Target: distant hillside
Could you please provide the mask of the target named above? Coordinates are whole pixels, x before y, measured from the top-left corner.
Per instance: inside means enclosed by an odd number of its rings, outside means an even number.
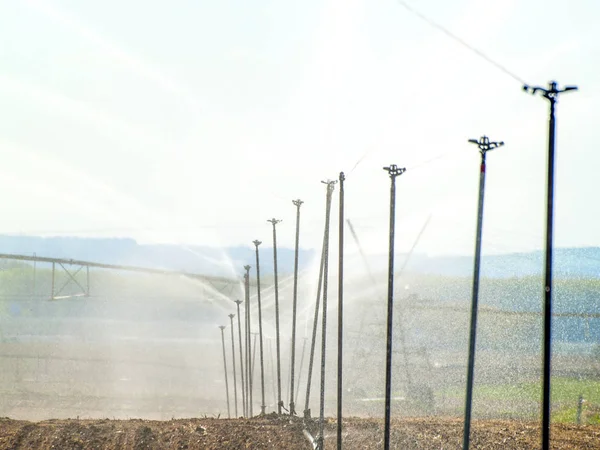
[[[255,257],[254,248],[249,246],[226,247],[222,249],[208,246],[142,245],[132,239],[16,236],[0,236],[0,253],[10,253],[79,259],[114,264],[121,264],[189,271],[211,275],[229,276],[242,274],[245,263],[254,266]],[[544,257],[542,250],[534,252],[484,256],[482,262],[482,276],[490,278],[504,278],[530,276],[538,276],[543,273]],[[557,248],[554,255],[554,272],[556,277],[567,278],[600,278],[600,247],[583,248]],[[407,270],[414,273],[461,277],[469,277],[472,273],[473,256],[461,256],[430,257],[421,254],[414,254],[408,263]],[[278,266],[281,273],[293,272],[294,249],[281,247],[278,250]],[[387,271],[387,254],[368,254],[366,258],[371,272],[380,273]],[[273,257],[272,248],[264,244],[261,248],[261,272],[268,275],[273,273]],[[348,255],[346,267],[348,272],[361,271],[366,267],[359,254]],[[299,269],[305,269],[317,256],[317,250],[300,250]],[[397,270],[401,267],[406,256],[398,254],[396,264]],[[337,264],[332,264],[331,270],[335,270]]]
[[[229,247],[223,249],[205,246],[147,245],[140,245],[134,239],[107,238],[47,237],[23,236],[0,236],[0,253],[10,253],[42,256],[85,260],[110,264],[133,265],[145,267],[179,270],[210,275],[232,276],[242,274],[244,265],[249,264],[254,266],[255,258],[255,251],[253,247]],[[293,271],[294,257],[294,249],[278,248],[278,267],[282,273]],[[272,248],[263,244],[260,254],[261,262],[261,272],[267,275],[273,273],[273,255]],[[300,250],[299,263],[301,270],[312,260],[314,251],[309,250]]]
[[[505,278],[535,276],[542,276],[544,266],[544,254],[541,250],[532,252],[482,256],[481,273],[483,277],[492,278]],[[596,247],[586,248],[556,248],[553,257],[553,273],[556,278],[600,278],[600,248]],[[405,269],[412,273],[439,275],[454,277],[465,277],[472,276],[473,270],[473,256],[450,256],[430,257],[420,254],[413,254]],[[387,267],[387,255],[369,255],[367,258],[372,272],[384,272]],[[397,255],[396,266],[399,271],[407,255]]]

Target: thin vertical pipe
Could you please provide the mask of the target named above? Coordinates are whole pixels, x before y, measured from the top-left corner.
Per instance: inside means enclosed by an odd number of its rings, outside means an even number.
[[[226,392],[227,406],[228,418],[231,418],[230,410],[229,393],[228,382],[227,367],[226,360],[225,343],[224,332],[225,326],[219,326],[220,330],[221,330],[222,342],[223,359],[224,367],[225,382],[226,388]]]
[[[241,375],[241,390],[243,415],[247,416],[246,406],[245,391],[245,387],[244,383],[245,381],[244,372],[244,368],[242,352],[243,352],[242,347],[242,330],[241,325],[240,304],[243,303],[239,300],[235,300],[237,307],[238,328],[239,344],[240,373]]]
[[[295,245],[294,268],[293,297],[292,329],[291,348],[290,384],[290,415],[296,415],[295,407],[294,394],[295,361],[296,336],[297,314],[298,277],[299,259],[299,245],[300,223],[300,208],[303,203],[301,199],[296,199],[291,202],[296,206],[296,226]]]
[[[404,172],[405,169],[400,169],[395,165],[383,168],[388,172],[391,179],[390,192],[389,243],[388,266],[388,291],[387,314],[386,362],[385,391],[385,412],[384,435],[384,450],[389,450],[390,446],[391,406],[392,359],[393,310],[394,278],[395,234],[395,214],[396,192],[396,185],[395,181],[397,176]]]
[[[250,305],[249,282],[249,273],[251,266],[245,264],[244,268],[246,272],[244,276],[245,282],[245,295],[246,299],[247,321],[247,359],[247,397],[248,413],[251,418],[253,415],[253,383],[251,363],[251,353],[252,349],[251,334],[251,309]]]
[[[258,240],[254,240],[253,242],[255,246],[256,260],[257,297],[258,309],[259,333],[260,359],[261,381],[261,415],[266,414],[265,393],[264,368],[263,338],[261,296],[260,277],[259,245],[262,243]]]
[[[321,369],[320,392],[320,405],[319,434],[318,441],[320,450],[324,450],[324,426],[325,388],[326,351],[327,317],[328,274],[329,240],[330,218],[330,208],[328,208],[328,213],[326,217],[325,228],[324,264],[323,269],[322,327],[321,348]],[[335,181],[327,181],[328,201],[330,205]]]
[[[312,333],[311,346],[309,357],[309,364],[307,376],[307,384],[305,401],[304,418],[310,418],[311,413],[309,408],[313,367],[316,342],[320,305],[323,277],[325,253],[325,243],[326,237],[324,232],[321,257],[318,282],[314,316]],[[329,214],[330,202],[326,199],[326,215]]]
[[[343,368],[343,285],[344,241],[344,186],[345,176],[342,171],[339,176],[340,189],[339,196],[339,227],[338,238],[339,242],[338,259],[338,343],[337,380],[337,449],[342,450],[342,428],[343,384],[342,376]]]
[[[278,280],[277,248],[276,225],[280,221],[274,218],[267,221],[272,224],[273,230],[273,246],[274,268],[274,282],[275,304],[276,341],[276,353],[277,375],[277,386],[278,400],[277,407],[278,414],[282,414],[282,410],[283,404],[281,390],[281,361],[280,338],[279,313],[279,303]]]
[[[234,314],[229,314],[231,326],[231,334],[232,356],[233,379],[234,383],[234,405],[235,417],[238,418],[238,411],[237,388],[237,377],[236,373],[235,354],[234,324],[233,321]]]

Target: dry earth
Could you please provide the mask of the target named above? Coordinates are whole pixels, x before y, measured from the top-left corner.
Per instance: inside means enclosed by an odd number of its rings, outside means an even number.
[[[0,450],[15,449],[59,449],[63,450],[80,449],[136,450],[153,449],[279,449],[291,450],[312,449],[302,432],[302,421],[271,415],[263,418],[229,420],[225,419],[181,419],[166,421],[151,421],[138,419],[124,420],[53,420],[34,422],[0,419]],[[392,424],[392,448],[405,450],[420,449],[460,449],[463,423],[456,419],[429,418],[394,420]],[[512,421],[476,421],[473,427],[471,448],[495,450],[540,449],[539,425],[535,423]],[[383,422],[377,419],[344,418],[344,450],[382,448]],[[554,425],[552,431],[552,449],[558,450],[575,449],[600,449],[600,426]],[[336,449],[336,422],[330,419],[326,425],[326,449]],[[317,431],[313,423],[312,432]]]
[[[394,420],[392,423],[391,448],[405,450],[422,449],[427,450],[460,449],[462,444],[463,420],[433,417],[427,418]],[[491,450],[528,450],[541,448],[540,429],[537,423],[513,421],[475,421],[472,427],[471,438],[471,448]],[[344,420],[343,446],[345,450],[383,448],[383,420],[350,418]],[[591,449],[600,449],[600,426],[557,425],[552,426],[551,435],[551,448],[556,450]],[[326,430],[326,450],[336,449],[336,421],[329,421]]]

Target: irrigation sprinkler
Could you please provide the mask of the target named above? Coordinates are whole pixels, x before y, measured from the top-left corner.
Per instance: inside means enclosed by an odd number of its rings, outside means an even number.
[[[258,240],[254,240],[253,243],[255,245],[256,261],[257,292],[258,311],[259,329],[260,364],[261,376],[261,397],[262,401],[261,406],[261,415],[266,415],[265,394],[264,371],[263,335],[262,328],[262,312],[261,299],[260,276],[259,251],[259,246],[262,242]]]
[[[226,360],[225,343],[224,332],[225,326],[219,326],[220,330],[221,330],[222,344],[223,355],[224,369],[225,378],[226,392],[227,406],[228,416],[229,420],[231,417],[230,412],[229,393],[228,384],[227,367]]]
[[[342,421],[343,389],[342,377],[343,363],[343,274],[344,240],[344,186],[345,176],[343,172],[340,172],[339,179],[340,186],[339,199],[339,243],[338,276],[338,351],[337,382],[337,449],[342,450]]]
[[[558,89],[557,82],[551,81],[548,88],[523,86],[523,90],[532,94],[540,92],[542,96],[549,101],[548,153],[547,176],[547,193],[545,267],[544,300],[543,360],[542,421],[542,450],[549,450],[550,444],[550,420],[551,406],[550,402],[551,386],[551,332],[552,310],[552,267],[553,245],[553,222],[555,143],[556,118],[555,114],[556,104],[560,93],[577,90],[577,86],[567,86],[563,89]]]
[[[229,314],[231,325],[231,332],[232,354],[233,380],[234,380],[234,393],[235,417],[238,418],[238,411],[237,390],[237,378],[236,374],[235,355],[235,350],[234,329],[233,320],[234,314]]]
[[[475,139],[469,139],[468,142],[477,145],[481,156],[479,184],[479,190],[475,247],[471,313],[469,343],[468,358],[467,381],[465,403],[465,413],[463,435],[463,450],[468,450],[470,445],[470,436],[474,374],[476,343],[477,322],[480,270],[484,200],[486,172],[486,158],[487,152],[504,145],[504,142],[491,142],[487,136],[482,136],[479,140]]]
[[[293,296],[293,308],[292,327],[291,350],[290,382],[290,415],[296,415],[295,407],[294,394],[295,361],[296,320],[297,318],[297,298],[299,255],[300,214],[300,208],[303,203],[301,199],[298,199],[291,201],[296,207],[296,225],[295,246],[294,269]]]
[[[307,385],[305,401],[304,417],[310,420],[311,414],[309,407],[314,356],[316,343],[321,295],[323,280],[324,263],[325,257],[326,230],[324,230],[322,249],[316,299],[312,333],[311,346],[309,357],[309,364],[307,378]],[[327,218],[330,213],[331,203],[331,196],[328,188],[326,195],[326,209],[325,214]]]
[[[322,320],[321,359],[320,401],[319,435],[318,440],[319,450],[324,450],[324,430],[325,384],[326,352],[327,312],[328,276],[329,237],[330,221],[330,208],[328,208],[328,214],[326,215],[325,228],[324,262],[323,267],[323,279]],[[337,180],[330,181],[322,182],[327,185],[328,201],[331,205],[331,200],[335,185]]]
[[[391,180],[390,195],[390,212],[389,235],[389,251],[388,274],[388,293],[387,316],[386,362],[385,395],[385,414],[384,437],[384,450],[389,450],[390,446],[391,403],[391,385],[392,353],[393,305],[394,265],[394,257],[395,219],[396,187],[396,177],[404,173],[406,168],[398,168],[394,163],[388,167],[383,168],[389,175]]]
[[[244,280],[246,307],[246,350],[247,392],[247,401],[248,413],[251,418],[253,415],[253,383],[251,369],[251,323],[250,306],[249,283],[249,273],[251,266],[245,264],[244,268],[246,272],[244,275]]]
[[[276,225],[282,221],[274,218],[273,218],[266,221],[271,223],[273,228],[273,244],[274,266],[274,282],[275,304],[276,339],[276,352],[277,374],[277,385],[278,401],[277,406],[278,410],[278,414],[282,415],[282,409],[283,403],[281,393],[281,377],[280,344],[279,314],[278,280],[277,259]]]
[[[241,321],[240,308],[241,300],[235,300],[237,307],[238,328],[239,344],[240,371],[241,377],[241,387],[243,416],[247,416],[246,399],[245,395],[246,391],[244,383],[244,369],[242,351],[242,336]]]

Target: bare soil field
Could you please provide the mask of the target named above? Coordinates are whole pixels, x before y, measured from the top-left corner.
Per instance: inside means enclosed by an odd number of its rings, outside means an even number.
[[[245,419],[181,419],[166,421],[151,421],[138,419],[124,420],[52,420],[34,422],[0,419],[0,449],[65,449],[106,449],[110,450],[177,449],[278,449],[292,450],[312,449],[304,434],[302,420],[271,415],[263,418]],[[393,420],[392,428],[392,448],[407,450],[460,449],[462,432],[462,421],[457,419],[431,418]],[[530,450],[540,448],[539,424],[515,421],[475,421],[472,432],[472,449]],[[382,448],[383,421],[378,419],[344,418],[344,448],[350,450]],[[576,449],[600,449],[600,426],[554,425],[552,431],[552,448],[557,450]],[[326,449],[336,449],[336,422],[329,419],[326,425]],[[317,431],[314,423],[311,431]]]
[[[435,417],[430,418],[392,420],[391,448],[406,450],[420,449],[421,450],[460,449],[462,444],[463,420]],[[539,424],[530,422],[510,421],[474,421],[471,434],[471,448],[491,450],[524,450],[539,449],[541,445]],[[349,450],[383,448],[383,421],[378,419],[367,419],[349,418],[344,420],[343,448]],[[557,424],[552,427],[551,435],[552,441],[551,448],[556,450],[593,449],[600,449],[600,426],[582,426]],[[336,421],[329,421],[326,428],[325,448],[329,450],[336,448]]]
[[[7,419],[0,419],[0,450],[19,449],[44,450],[48,449],[67,450],[99,449],[114,450],[205,449],[209,450],[232,449],[278,449],[303,450],[312,448],[302,433],[302,423],[298,421],[291,422],[288,418],[267,417],[260,419],[180,419],[168,421],[151,421],[138,419],[124,420],[50,420],[39,422],[18,421]]]

